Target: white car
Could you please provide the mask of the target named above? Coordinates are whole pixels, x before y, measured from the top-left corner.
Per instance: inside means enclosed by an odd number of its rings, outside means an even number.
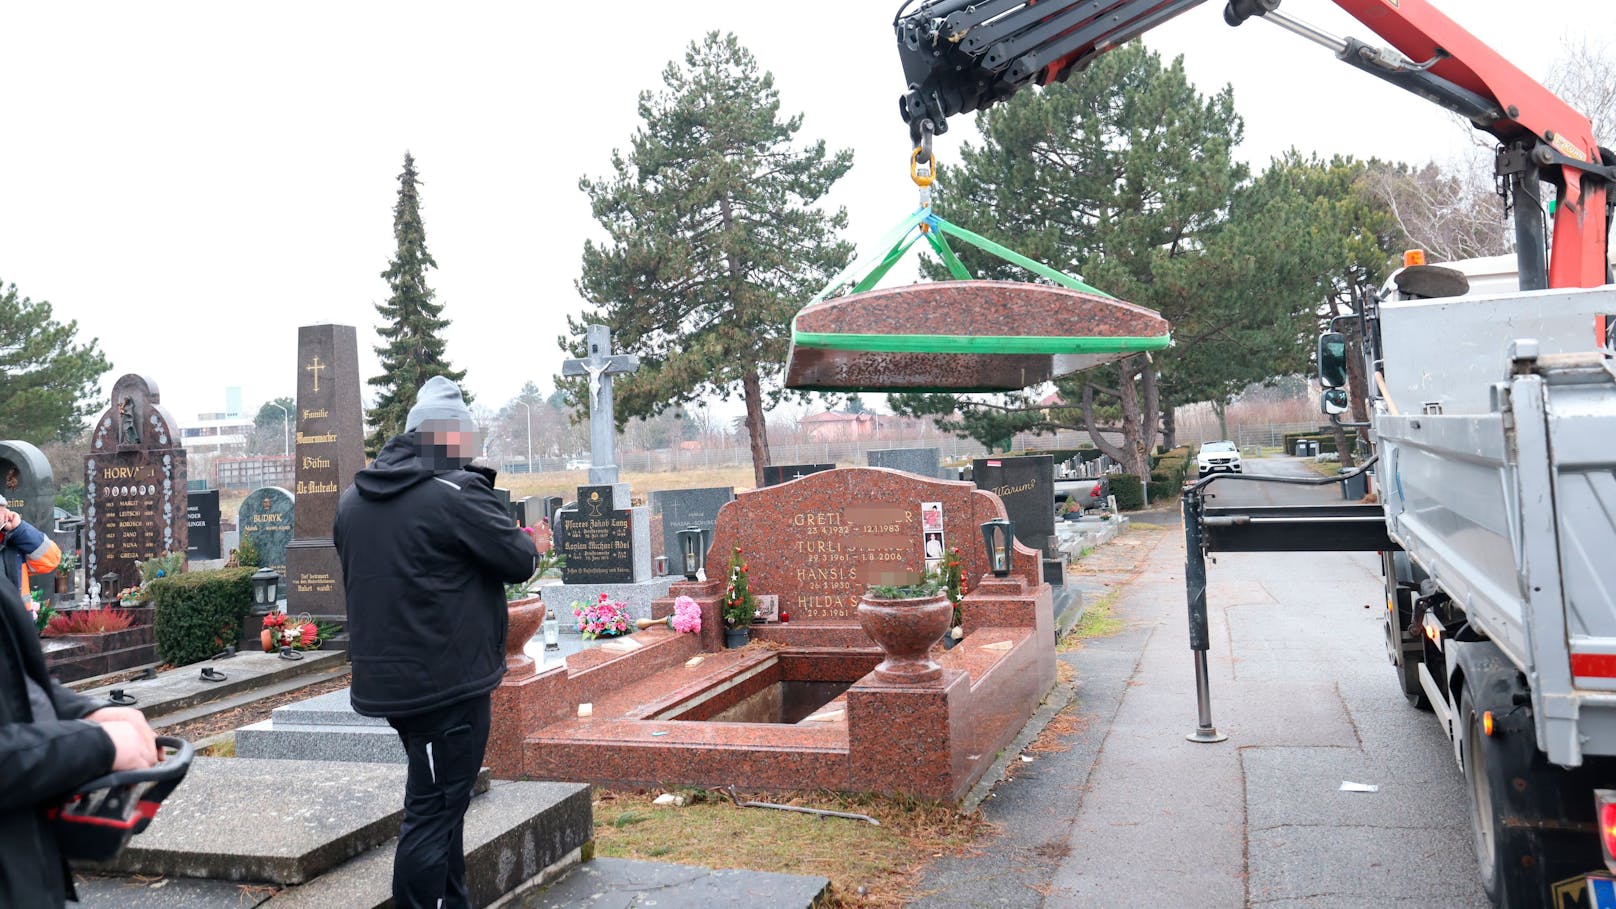
[[[1235,444],[1229,441],[1215,441],[1204,444],[1197,455],[1198,473],[1203,477],[1212,473],[1222,471],[1236,473],[1244,472],[1241,457]]]

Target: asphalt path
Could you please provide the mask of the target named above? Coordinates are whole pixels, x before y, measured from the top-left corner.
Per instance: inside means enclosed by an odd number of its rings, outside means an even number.
[[[1051,740],[1060,750],[1029,751],[1013,777],[998,784],[981,808],[999,831],[970,856],[940,858],[925,870],[918,906],[931,907],[1420,907],[1426,909],[1487,906],[1476,879],[1462,777],[1435,719],[1402,700],[1382,645],[1380,572],[1375,554],[1301,553],[1221,554],[1208,566],[1213,720],[1229,740],[1211,745],[1189,743],[1197,715],[1183,588],[1183,531],[1176,525],[1121,537],[1138,547],[1137,571],[1120,584],[1113,609],[1125,628],[1059,656],[1077,671],[1075,714]],[[1340,502],[1340,487],[1302,488],[1221,479],[1213,485],[1217,505]],[[1252,473],[1312,477],[1300,460],[1279,458],[1246,461]],[[1375,785],[1375,792],[1341,791],[1343,782]]]

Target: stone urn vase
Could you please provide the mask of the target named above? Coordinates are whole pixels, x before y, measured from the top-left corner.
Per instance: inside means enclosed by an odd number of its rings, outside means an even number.
[[[524,598],[508,602],[508,625],[506,649],[506,666],[509,673],[518,675],[530,673],[534,667],[534,661],[523,652],[525,646],[538,630],[547,612],[546,605],[541,595],[533,594]]]
[[[934,596],[909,599],[876,599],[866,595],[857,604],[857,616],[863,629],[884,651],[886,658],[872,670],[878,680],[896,684],[918,684],[939,681],[942,676],[942,667],[928,656],[930,649],[949,629],[953,608],[946,595],[940,593]]]

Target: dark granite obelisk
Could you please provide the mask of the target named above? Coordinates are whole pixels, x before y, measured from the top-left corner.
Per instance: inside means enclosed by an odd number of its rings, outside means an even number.
[[[189,529],[186,517],[187,462],[175,419],[160,404],[159,386],[148,377],[126,373],[113,386],[112,404],[92,430],[91,451],[85,458],[85,516],[87,524],[85,556],[89,579],[95,580],[110,572],[117,572],[119,587],[133,586],[140,580],[136,563],[166,553],[185,553]],[[103,591],[109,597],[118,591]]]
[[[339,497],[352,483],[354,474],[365,465],[363,423],[355,327],[325,324],[299,327],[297,390],[294,538],[286,547],[287,611],[338,621],[345,619],[345,600],[341,568],[331,536]]]

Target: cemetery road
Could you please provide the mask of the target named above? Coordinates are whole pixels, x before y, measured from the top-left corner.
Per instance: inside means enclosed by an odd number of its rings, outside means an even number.
[[[1163,529],[1135,529],[1096,554],[1114,559],[1133,546],[1139,567],[1113,603],[1123,630],[1058,655],[1077,673],[1075,717],[1051,725],[1058,750],[1029,750],[1012,779],[999,783],[981,809],[1001,829],[976,856],[938,859],[926,872],[915,907],[1103,907],[1142,905],[1217,907],[1475,907],[1488,905],[1476,881],[1463,780],[1433,716],[1409,706],[1399,692],[1382,644],[1379,565],[1373,553],[1223,553],[1208,568],[1212,718],[1229,740],[1208,746],[1187,742],[1196,714],[1185,605],[1183,533],[1177,523]],[[1339,487],[1314,489],[1219,481],[1217,504],[1339,502]],[[1305,476],[1309,470],[1294,458],[1248,460],[1253,473]],[[1377,785],[1376,792],[1341,791],[1343,782]],[[1117,573],[1128,578],[1134,556]]]

